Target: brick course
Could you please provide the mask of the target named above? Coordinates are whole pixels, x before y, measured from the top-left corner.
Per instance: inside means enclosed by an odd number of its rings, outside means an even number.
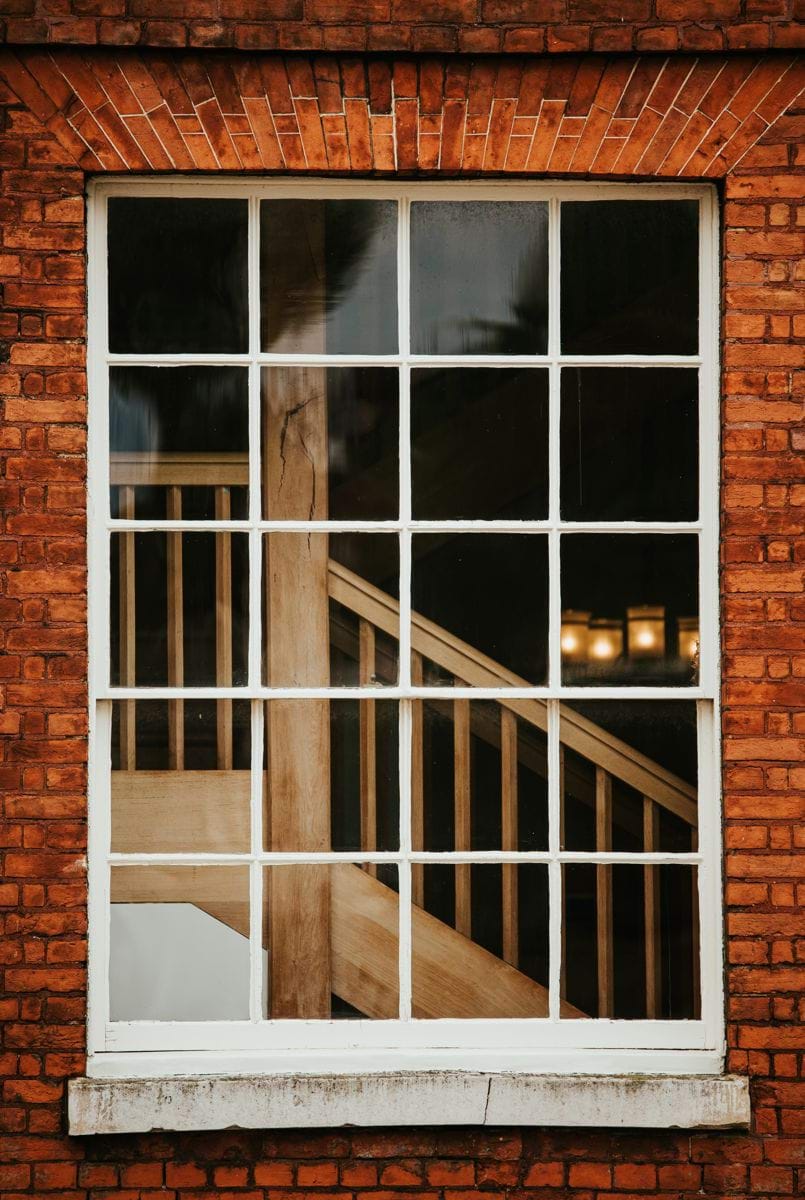
[[[294,1200],[309,1196],[467,1200],[479,1191],[491,1197],[706,1196],[792,1196],[805,1190],[805,938],[801,914],[805,896],[805,656],[802,290],[803,277],[802,68],[788,57],[618,58],[384,58],[85,52],[18,47],[0,59],[0,283],[4,291],[0,322],[0,501],[4,513],[0,542],[0,701],[2,825],[0,1044],[0,1200],[53,1195],[72,1200]],[[425,173],[560,173],[570,177],[718,178],[723,196],[722,610],[725,850],[729,1067],[752,1078],[753,1130],[739,1135],[581,1131],[413,1130],[181,1135],[71,1140],[65,1136],[65,1080],[83,1071],[85,1000],[86,597],[85,592],[85,254],[83,194],[88,172],[178,168]],[[106,0],[85,20],[126,27],[122,3]],[[530,4],[486,6],[520,12]]]

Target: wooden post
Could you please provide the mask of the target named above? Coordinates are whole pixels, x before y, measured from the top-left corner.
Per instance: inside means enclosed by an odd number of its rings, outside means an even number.
[[[319,533],[273,533],[265,541],[266,662],[269,684],[325,687],[329,683],[328,535]],[[267,803],[265,825],[271,850],[322,851],[330,849],[330,734],[328,701],[290,700],[266,703]],[[316,368],[279,368],[268,371],[264,400],[264,504],[268,519],[327,519],[327,439],[326,372]],[[323,866],[269,868],[266,896],[270,970],[270,1015],[275,1018],[329,1018],[331,1008],[329,867]]]
[[[377,849],[377,797],[376,774],[376,728],[374,700],[360,700],[359,705],[359,758],[361,849],[370,852]],[[361,685],[371,684],[375,676],[376,639],[374,627],[367,620],[359,619],[359,681]],[[376,875],[376,864],[364,864],[368,874]]]
[[[470,701],[465,699],[453,700],[454,748],[454,841],[456,850],[471,850],[470,735]],[[467,863],[460,863],[455,865],[455,929],[467,937],[471,937],[471,866]]]
[[[612,864],[597,864],[596,871],[597,958],[598,994],[598,1017],[613,1017],[614,979],[612,889]],[[611,850],[612,811],[612,779],[602,767],[596,767],[595,797],[596,801],[596,851]]]
[[[649,864],[644,867],[645,973],[646,987],[646,1018],[653,1019],[660,1018],[662,1005],[661,986],[661,948],[659,875],[656,865]],[[655,852],[659,847],[659,810],[651,799],[643,796],[643,847],[645,852]]]
[[[170,686],[181,687],[184,682],[183,575],[182,531],[167,531],[167,630],[168,682]],[[184,701],[171,699],[168,704],[168,759],[170,769],[184,770]],[[180,520],[182,515],[182,499],[180,486],[168,486],[167,491],[167,515],[169,520]]]
[[[119,616],[120,638],[119,645],[120,681],[122,686],[133,687],[136,682],[136,598],[135,575],[135,535],[133,531],[119,533]],[[134,699],[120,702],[120,765],[123,772],[136,770],[136,712]],[[134,486],[121,486],[119,493],[119,508],[121,519],[133,519],[135,514]]]
[[[501,829],[501,850],[517,851],[518,847],[518,774],[517,717],[511,710],[500,707],[501,759]],[[502,869],[502,931],[503,957],[506,962],[516,967],[519,960],[519,918],[518,863],[504,863]]]
[[[424,850],[424,718],[423,701],[415,699],[412,703],[412,754],[411,777],[411,831],[412,847],[416,850]],[[415,863],[411,868],[412,904],[424,908],[424,865]],[[423,683],[423,663],[421,654],[412,651],[411,662],[411,682],[415,687]]]
[[[216,639],[216,686],[227,687],[232,686],[232,598],[231,533],[218,531],[215,536]],[[233,765],[232,699],[219,699],[216,704],[216,728],[217,764],[219,769],[231,770]],[[229,520],[231,513],[231,494],[229,486],[216,486],[215,491],[215,520]]]

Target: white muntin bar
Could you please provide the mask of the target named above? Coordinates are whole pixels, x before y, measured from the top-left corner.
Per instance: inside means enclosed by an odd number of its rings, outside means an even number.
[[[723,1037],[720,924],[705,918],[720,906],[718,742],[717,407],[717,208],[712,188],[695,185],[552,183],[416,183],[258,179],[192,180],[179,178],[106,180],[91,186],[89,235],[90,341],[89,514],[91,750],[90,803],[90,1049],[189,1051],[203,1045],[231,1051],[318,1045],[409,1046],[432,1056],[435,1045],[453,1045],[470,1054],[480,1045],[515,1045],[520,1035],[530,1038],[533,1049],[567,1056],[596,1049],[624,1065],[635,1052],[650,1062],[660,1052],[718,1055]],[[110,354],[106,334],[105,207],[109,195],[240,196],[248,199],[249,348],[246,354]],[[188,1023],[108,1022],[109,866],[235,864],[250,867],[250,1020],[191,1028]],[[111,700],[242,699],[251,701],[251,842],[248,854],[113,854],[109,851]],[[250,542],[248,686],[235,688],[109,687],[109,533],[171,531],[245,534]],[[700,913],[702,1021],[561,1021],[562,867],[566,862],[696,867]],[[561,353],[560,217],[562,200],[697,199],[700,205],[700,347],[695,355],[570,355]],[[398,346],[394,355],[266,354],[260,344],[259,200],[271,197],[390,198],[398,201],[397,266]],[[549,329],[546,353],[530,355],[412,355],[410,340],[410,203],[422,199],[547,200],[549,209]],[[177,367],[229,366],[249,372],[249,507],[247,520],[205,521],[114,519],[109,518],[108,373],[113,366]],[[545,866],[549,881],[549,1017],[526,1021],[417,1021],[412,1019],[412,864],[531,863]],[[394,864],[399,872],[399,1019],[395,1021],[262,1021],[262,896],[264,867],[304,863]],[[699,380],[701,509],[696,522],[562,521],[560,513],[560,386],[564,367],[697,369]],[[262,686],[262,538],[266,532],[375,533],[400,537],[400,678],[397,687],[270,688]],[[393,521],[264,521],[261,492],[261,369],[267,366],[382,367],[399,374],[400,510]],[[561,621],[560,538],[577,533],[691,535],[700,543],[701,682],[696,686],[563,686],[561,679]],[[413,687],[411,677],[411,575],[413,534],[505,533],[547,537],[549,548],[548,682],[520,688]],[[438,366],[445,369],[530,369],[549,374],[549,506],[545,521],[415,521],[412,516],[410,405],[411,371]],[[314,700],[399,700],[400,844],[394,852],[271,853],[263,851],[262,798],[264,702],[306,698]],[[698,702],[700,848],[690,853],[561,850],[560,704],[582,700]],[[412,699],[540,701],[547,704],[548,784],[548,847],[540,851],[414,851],[411,841]]]

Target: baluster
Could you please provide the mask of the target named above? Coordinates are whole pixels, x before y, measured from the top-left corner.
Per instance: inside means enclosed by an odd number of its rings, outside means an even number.
[[[412,714],[411,816],[411,831],[412,845],[415,850],[424,850],[424,716],[423,701],[414,699],[411,706]],[[411,869],[412,903],[420,907],[424,907],[424,864],[415,862]],[[412,650],[411,661],[411,681],[414,686],[421,686],[424,678],[422,655]]]
[[[455,831],[454,838],[456,850],[471,850],[470,749],[470,701],[465,699],[453,700],[454,746],[454,815]],[[469,863],[458,863],[455,868],[455,927],[458,932],[471,938],[471,868]]]
[[[375,709],[373,700],[360,700],[359,706],[360,817],[362,851],[372,851],[377,849],[376,733]],[[362,617],[359,621],[359,681],[361,685],[371,684],[374,680],[376,668],[376,637],[374,627]],[[365,868],[370,875],[376,875],[376,864],[365,864]]]
[[[135,535],[132,531],[119,534],[119,568],[120,680],[123,687],[134,687],[136,680],[136,602],[135,579]],[[120,748],[121,770],[132,771],[136,769],[136,712],[134,699],[120,702]],[[134,486],[121,486],[119,490],[119,512],[122,519],[133,519],[135,515]]]
[[[650,1019],[660,1018],[662,1007],[661,982],[661,947],[659,870],[655,864],[644,866],[645,977],[646,981],[646,1016]],[[643,796],[643,847],[645,852],[655,852],[659,847],[659,808],[649,797]]]
[[[613,1015],[614,972],[613,955],[612,870],[611,864],[597,864],[596,870],[597,955],[598,979],[598,1017],[609,1017]],[[602,767],[596,767],[595,797],[596,801],[596,851],[606,851],[611,849],[612,820],[612,779]]]
[[[183,571],[182,532],[170,530],[167,534],[167,596],[168,684],[173,687],[181,687],[184,681],[183,632]],[[177,770],[184,770],[184,700],[171,700],[168,704],[168,754],[169,768]],[[169,520],[180,520],[182,515],[181,487],[172,484],[167,490],[167,515]]]
[[[501,706],[500,712],[501,730],[501,800],[502,850],[518,850],[518,772],[517,717],[511,710]],[[506,962],[517,968],[519,960],[519,924],[518,863],[504,863],[502,869],[502,927],[503,957]]]
[[[222,531],[215,534],[216,641],[216,684],[220,687],[232,686],[232,598],[231,533]],[[216,736],[218,769],[231,770],[233,765],[233,723],[231,699],[223,699],[216,702]],[[215,491],[215,520],[229,520],[231,515],[231,492],[228,486],[216,486]]]

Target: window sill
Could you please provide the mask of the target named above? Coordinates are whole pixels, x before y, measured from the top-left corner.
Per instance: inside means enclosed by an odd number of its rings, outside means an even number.
[[[69,1084],[69,1122],[71,1135],[254,1128],[285,1128],[458,1125],[716,1129],[749,1126],[750,1110],[748,1080],[738,1076],[628,1075],[553,1075],[532,1073],[417,1070],[353,1074],[282,1074],[195,1076],[127,1079],[79,1078]]]

